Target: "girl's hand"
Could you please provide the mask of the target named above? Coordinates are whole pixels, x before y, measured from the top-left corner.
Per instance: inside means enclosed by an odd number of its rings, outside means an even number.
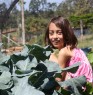
[[[59,65],[63,68],[67,67],[66,66],[67,61],[70,60],[70,59],[73,55],[73,49],[71,49],[71,46],[67,46],[63,48],[59,51],[58,57],[58,61]]]
[[[63,56],[68,57],[72,57],[73,55],[73,48],[72,50],[70,45],[69,45],[65,47],[60,50],[59,55],[60,57],[60,55]]]

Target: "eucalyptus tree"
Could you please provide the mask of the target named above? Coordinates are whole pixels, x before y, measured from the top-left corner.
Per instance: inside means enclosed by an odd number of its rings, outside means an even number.
[[[49,19],[55,15],[56,15],[57,5],[57,3],[53,3],[47,2],[46,7],[46,11],[45,9],[46,14],[46,18],[50,18]]]
[[[57,6],[56,3],[50,3],[46,1],[48,0],[31,0],[31,1],[29,5],[29,11],[34,14],[36,15],[36,13],[39,17],[39,15],[43,15],[39,13],[45,13],[47,10],[49,13],[50,9],[52,11],[56,10]]]
[[[21,21],[22,34],[22,43],[24,46],[25,42],[25,27],[24,14],[24,2],[25,4],[24,0],[19,0],[19,3],[18,3],[21,8],[21,19],[22,23]]]
[[[64,1],[60,3],[57,9],[58,13],[64,16],[69,17],[71,15],[79,16],[83,14],[91,13],[93,10],[93,0],[64,0]]]
[[[48,3],[48,10],[56,11],[57,5],[56,3]]]
[[[25,29],[24,16],[24,0],[21,0],[22,6],[21,5],[22,15],[22,32],[23,42],[23,46],[25,43]]]
[[[7,9],[6,4],[3,2],[4,3],[0,3],[0,17],[3,13],[4,14]]]
[[[65,16],[63,17],[68,17],[74,13],[73,2],[73,0],[66,0],[62,1],[58,6],[57,9],[57,14],[60,15]]]
[[[38,14],[36,13],[39,13],[41,2],[41,0],[31,0],[29,6],[29,8],[30,12]]]
[[[0,6],[0,30],[2,27],[3,20],[2,19],[7,9],[6,4],[5,3],[1,3]]]
[[[73,0],[73,6],[75,10],[75,15],[78,16],[84,14],[90,13],[91,5],[91,4],[90,0]]]
[[[45,11],[46,10],[47,0],[41,0],[41,10]]]

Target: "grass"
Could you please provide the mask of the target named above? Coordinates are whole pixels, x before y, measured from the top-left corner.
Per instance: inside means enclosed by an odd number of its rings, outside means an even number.
[[[89,35],[85,35],[80,37],[78,37],[78,46],[79,48],[92,47],[93,49],[93,34]]]
[[[92,52],[88,53],[87,56],[90,63],[93,68],[93,56],[92,58],[93,54],[93,34],[89,35],[85,35],[78,38],[78,46],[79,48],[92,47]]]

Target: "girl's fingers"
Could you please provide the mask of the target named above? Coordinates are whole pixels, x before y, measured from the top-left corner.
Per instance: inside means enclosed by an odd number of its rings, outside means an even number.
[[[69,45],[66,46],[68,50],[71,50],[71,46]]]
[[[72,46],[71,45],[67,45],[66,47],[67,51],[67,55],[70,56],[74,55],[73,54],[72,50]]]

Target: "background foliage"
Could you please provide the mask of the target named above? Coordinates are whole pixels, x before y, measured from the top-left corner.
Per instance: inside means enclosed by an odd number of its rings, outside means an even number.
[[[80,21],[81,19],[83,23],[83,27],[85,27],[89,29],[89,31],[86,32],[90,32],[91,31],[93,34],[93,24],[92,26],[93,22],[93,0],[82,0],[84,1],[78,0],[65,0],[58,4],[54,2],[55,3],[51,3],[46,0],[31,0],[28,7],[29,7],[27,11],[27,9],[24,9],[25,19],[25,24],[26,38],[26,42],[30,44],[33,44],[35,38],[35,40],[36,40],[36,36],[42,35],[42,41],[44,38],[43,39],[45,32],[45,31],[48,23],[51,17],[52,18],[54,16],[60,15],[65,17],[68,18],[71,23],[72,27],[76,28],[80,28]],[[20,24],[21,26],[21,12],[20,7],[18,10],[17,6],[21,7],[21,3],[20,0],[19,1],[18,5],[14,7],[11,13],[10,13],[8,21],[4,24],[5,28],[0,25],[1,30],[3,27],[3,29],[18,28],[17,37],[19,38],[19,42],[22,36],[22,32],[21,32],[22,30]],[[3,16],[5,11],[7,11],[7,7],[6,3],[0,3],[0,19]],[[12,38],[11,36],[12,39],[14,35],[15,37],[15,33],[11,34]],[[42,46],[43,44],[45,42],[42,42]],[[36,41],[34,42],[38,42],[38,40]],[[25,6],[25,1],[24,4]]]

